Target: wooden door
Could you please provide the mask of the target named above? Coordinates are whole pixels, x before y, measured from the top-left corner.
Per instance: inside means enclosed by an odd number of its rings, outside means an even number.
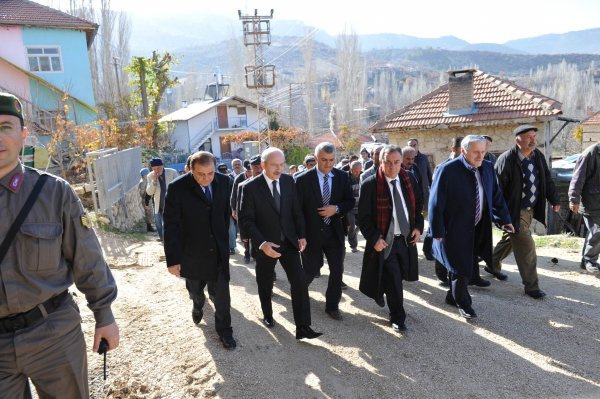
[[[227,106],[217,106],[218,124],[219,129],[224,129],[228,128]]]
[[[221,158],[225,158],[226,157],[226,153],[228,153],[229,156],[226,158],[231,158],[231,144],[230,142],[223,139],[223,137],[220,137],[219,140],[220,140]]]

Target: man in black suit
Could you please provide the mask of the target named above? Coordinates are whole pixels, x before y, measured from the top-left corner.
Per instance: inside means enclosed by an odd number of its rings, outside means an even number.
[[[300,259],[299,251],[303,251],[306,247],[305,224],[298,202],[293,177],[283,173],[286,158],[281,150],[272,147],[262,152],[261,158],[263,173],[243,184],[239,218],[244,230],[251,238],[256,260],[256,277],[263,315],[262,323],[271,329],[274,325],[271,299],[273,284],[273,271],[278,259],[287,275],[291,288],[292,307],[296,326],[296,339],[317,338],[322,334],[311,330],[310,305],[308,291]]]
[[[349,181],[348,174],[334,167],[335,157],[335,145],[324,141],[315,148],[316,167],[296,177],[296,190],[299,202],[306,224],[307,247],[302,256],[304,270],[309,286],[323,264],[323,254],[327,258],[330,273],[326,295],[326,301],[325,312],[336,321],[342,319],[339,309],[342,289],[343,264],[345,251],[345,233],[342,217],[354,207],[355,201]]]
[[[240,203],[241,191],[240,186],[250,179],[259,175],[262,171],[260,155],[255,155],[250,160],[246,161],[244,165],[246,170],[245,172],[240,174],[234,179],[233,188],[230,200],[230,204],[232,211],[232,217],[238,222],[240,230],[240,239],[245,247],[244,260],[246,264],[250,263],[251,254],[249,237],[243,232],[243,227],[239,223],[238,216]]]
[[[165,236],[165,253],[169,273],[186,279],[186,287],[193,302],[192,319],[195,324],[200,323],[203,315],[203,306],[205,302],[204,287],[208,284],[209,292],[214,295],[215,315],[215,328],[225,349],[232,349],[236,347],[231,328],[229,280],[229,253],[228,234],[231,212],[228,201],[231,193],[232,183],[229,177],[215,172],[215,158],[210,152],[198,151],[190,159],[191,171],[172,182],[168,187],[166,196],[164,214]]]
[[[381,166],[375,174],[367,178],[362,184],[359,202],[359,226],[367,242],[365,248],[359,290],[374,299],[379,306],[383,307],[385,303],[383,297],[385,293],[390,313],[390,322],[393,330],[397,332],[406,330],[405,321],[406,315],[403,305],[403,280],[415,282],[418,278],[418,261],[416,245],[423,230],[424,221],[422,214],[423,200],[421,192],[413,175],[402,169],[402,150],[398,147],[387,145],[381,151]]]

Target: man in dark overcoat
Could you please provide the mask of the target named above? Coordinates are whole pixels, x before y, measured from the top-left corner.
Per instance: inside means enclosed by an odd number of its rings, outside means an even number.
[[[446,297],[446,303],[457,306],[461,316],[467,318],[476,317],[467,287],[476,269],[478,274],[478,256],[490,263],[492,256],[492,221],[509,231],[514,231],[507,206],[495,178],[493,167],[489,161],[484,161],[486,150],[486,140],[483,136],[469,135],[462,140],[460,156],[439,166],[431,192],[429,204],[429,217],[431,234],[434,239],[433,246],[433,255],[448,271],[450,287]]]
[[[204,287],[208,285],[209,293],[214,294],[215,316],[215,328],[225,349],[232,349],[236,347],[231,327],[229,280],[229,248],[228,231],[231,214],[229,203],[232,187],[232,180],[227,176],[215,172],[215,158],[210,152],[200,151],[191,156],[191,171],[175,180],[168,186],[164,214],[165,236],[165,252],[168,270],[172,274],[186,279],[186,287],[193,302],[192,319],[195,324],[200,323],[203,315],[203,306],[205,302]]]
[[[366,179],[361,186],[358,211],[359,226],[366,242],[359,288],[367,296],[374,299],[379,306],[383,307],[385,303],[383,297],[385,293],[390,313],[390,322],[394,331],[404,331],[406,314],[403,305],[403,290],[402,281],[416,281],[418,277],[418,264],[416,244],[423,230],[422,195],[413,176],[402,168],[402,153],[401,148],[387,145],[381,150],[381,165],[375,174]]]

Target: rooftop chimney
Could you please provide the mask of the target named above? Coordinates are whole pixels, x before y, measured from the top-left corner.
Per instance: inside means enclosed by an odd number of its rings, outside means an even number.
[[[473,94],[473,75],[476,70],[474,69],[465,69],[463,70],[454,70],[448,71],[449,76],[448,91],[449,95],[448,104],[448,109],[445,116],[454,116],[472,114],[477,111],[474,103]]]

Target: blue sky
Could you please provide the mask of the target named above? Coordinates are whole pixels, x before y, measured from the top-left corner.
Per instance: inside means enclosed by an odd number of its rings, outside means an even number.
[[[140,13],[152,15],[165,15],[176,13],[222,15],[237,18],[237,10],[252,12],[257,7],[260,14],[267,14],[272,7],[275,11],[274,18],[285,20],[300,20],[308,25],[315,26],[335,35],[348,27],[360,34],[377,33],[398,33],[421,37],[434,37],[453,35],[473,43],[491,42],[501,43],[518,38],[536,36],[548,33],[559,33],[600,27],[600,1],[586,0],[552,0],[454,1],[428,0],[412,1],[374,0],[365,1],[347,0],[305,0],[297,1],[285,0],[215,0],[111,0],[111,7],[131,13]],[[68,7],[69,0],[36,0],[41,3],[55,7]]]

